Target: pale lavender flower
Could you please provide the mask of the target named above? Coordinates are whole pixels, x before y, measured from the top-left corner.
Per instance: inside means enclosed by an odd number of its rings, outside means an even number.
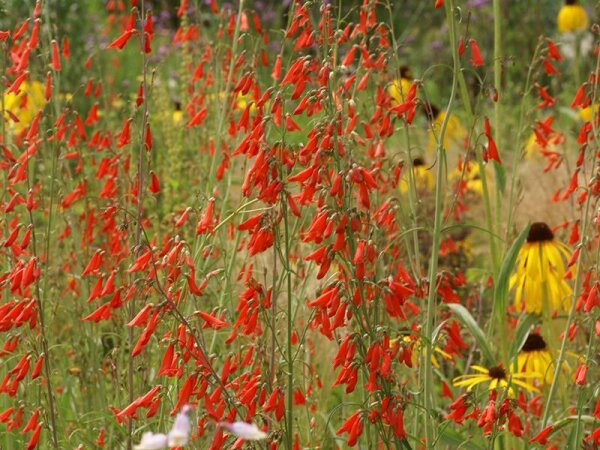
[[[472,8],[479,8],[484,6],[489,3],[489,0],[469,0],[467,3],[467,7]]]
[[[167,435],[163,434],[150,432],[147,432],[142,435],[142,438],[139,444],[133,447],[136,450],[161,450],[167,448],[168,443],[168,439]]]
[[[177,416],[174,423],[172,428],[168,435],[168,443],[169,447],[180,447],[185,445],[188,443],[191,427],[190,420],[188,415],[191,410],[191,406],[185,405]]]
[[[235,422],[231,423],[223,422],[218,425],[227,430],[239,438],[246,440],[262,440],[266,438],[267,434],[258,428],[256,424],[252,424],[244,422]]]
[[[134,446],[134,450],[162,450],[168,447],[180,447],[185,446],[188,442],[191,429],[191,423],[189,418],[189,414],[192,408],[187,404],[176,417],[173,426],[168,434],[165,434],[149,432],[144,433],[140,442],[138,445]]]

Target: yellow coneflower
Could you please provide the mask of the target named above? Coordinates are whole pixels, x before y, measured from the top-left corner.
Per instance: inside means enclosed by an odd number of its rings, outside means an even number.
[[[172,114],[172,120],[173,124],[177,125],[182,123],[184,118],[182,108],[182,106],[180,102],[176,101],[174,104],[174,108]]]
[[[587,13],[583,7],[579,5],[577,0],[566,0],[564,5],[561,8],[557,16],[557,21],[558,31],[562,33],[578,31],[587,29],[589,22]]]
[[[9,119],[12,128],[17,132],[21,131],[29,126],[37,113],[44,107],[45,101],[44,93],[45,87],[39,81],[24,81],[20,87],[20,92],[16,94],[12,92],[4,95],[4,109],[11,112],[20,121],[16,122]],[[5,116],[9,117],[8,112]]]
[[[558,31],[562,33],[578,31],[587,29],[589,22],[587,13],[583,7],[579,5],[577,0],[566,0],[564,5],[560,8],[557,18]]]
[[[412,167],[415,179],[415,183],[417,191],[425,191],[432,190],[434,185],[434,177],[430,169],[426,165],[424,160],[420,158],[414,158]],[[400,180],[398,187],[400,192],[404,193],[408,192],[409,186],[408,176]]]
[[[537,374],[537,381],[542,384],[551,384],[553,379],[554,369],[553,359],[545,341],[539,333],[531,332],[528,336],[517,357],[517,367],[519,372],[529,373],[533,373]]]
[[[408,67],[404,66],[400,68],[400,73],[401,77],[398,79],[396,79],[389,84],[386,89],[388,94],[392,99],[392,105],[394,106],[403,103],[405,97],[413,84],[413,77],[412,73]]]
[[[463,126],[457,115],[451,113],[448,119],[442,145],[443,149],[464,149],[465,142],[468,137],[468,132]],[[427,116],[430,122],[428,137],[428,149],[431,153],[436,150],[441,131],[442,125],[446,117],[446,112],[440,110],[434,105],[425,103],[424,105]]]
[[[523,388],[529,391],[540,392],[536,387],[524,380],[537,376],[537,374],[525,373],[519,373],[509,374],[502,366],[498,366],[487,368],[476,365],[472,365],[472,369],[479,373],[468,374],[459,376],[453,379],[453,385],[457,387],[466,387],[467,391],[471,391],[476,386],[483,383],[488,383],[488,389],[491,390],[498,388],[508,388],[510,396],[513,394],[512,389],[509,385],[509,375],[510,377],[510,383]]]
[[[524,308],[526,312],[540,314],[545,306],[554,311],[561,309],[568,311],[572,290],[564,279],[565,271],[565,259],[570,258],[570,252],[567,246],[554,238],[554,234],[546,223],[539,222],[531,225],[526,242],[520,250],[517,258],[515,271],[510,280],[510,289],[515,289],[515,296],[514,301],[516,310],[520,313]],[[543,304],[544,299],[549,303]]]

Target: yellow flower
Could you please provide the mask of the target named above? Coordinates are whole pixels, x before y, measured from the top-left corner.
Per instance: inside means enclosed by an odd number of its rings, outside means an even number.
[[[560,8],[557,18],[558,31],[561,33],[572,32],[587,29],[589,24],[588,16],[584,8],[578,4],[577,0],[566,0],[564,5]]]
[[[465,142],[468,137],[468,132],[463,126],[458,116],[450,113],[447,123],[442,146],[446,150],[455,148],[462,149],[465,147]],[[431,121],[428,134],[428,151],[433,152],[436,150],[441,131],[442,125],[446,117],[446,112],[438,109],[435,105],[429,104],[425,104],[425,110],[428,117]]]
[[[534,157],[532,156],[538,155],[543,148],[539,143],[536,137],[536,133],[532,133],[529,138],[525,147],[525,155],[529,158]]]
[[[414,341],[415,341],[413,348],[412,355],[412,364],[416,366],[418,362],[419,358],[419,353],[424,354],[427,348],[422,346],[421,339],[416,339],[411,336],[405,336],[401,338],[390,339],[389,344],[390,348],[394,346],[397,341],[402,340],[402,342],[409,344]],[[453,357],[438,346],[434,345],[433,348],[433,352],[431,356],[431,362],[433,366],[439,369],[441,367],[439,362],[436,356],[436,354],[440,356],[444,359],[448,361],[454,361]]]
[[[565,271],[565,259],[570,258],[570,251],[566,245],[555,239],[553,233],[545,223],[537,222],[531,226],[526,242],[520,250],[517,257],[515,273],[510,277],[510,290],[515,289],[515,296],[514,301],[516,310],[520,313],[524,308],[526,312],[541,314],[544,306],[549,308],[553,311],[561,309],[567,311],[571,302],[570,298],[572,291],[570,287],[564,279]],[[544,300],[548,301],[546,305],[542,304]]]
[[[413,82],[409,80],[404,78],[400,78],[393,81],[388,85],[387,90],[388,95],[392,98],[392,105],[395,106],[399,104],[403,103],[405,97],[412,86]]]
[[[180,110],[174,110],[172,113],[172,118],[173,124],[177,124],[175,125],[182,123],[183,119],[183,112]]]
[[[544,340],[540,334],[532,332],[528,336],[517,357],[517,367],[519,372],[531,373],[535,373],[537,377],[536,380],[540,383],[552,384],[554,372],[554,365],[552,356]]]
[[[415,158],[412,167],[417,191],[425,191],[432,190],[434,185],[434,177],[432,173],[421,158]],[[400,181],[398,186],[400,193],[406,193],[409,189],[409,181],[408,177],[403,177]]]
[[[12,92],[4,95],[4,109],[10,111],[19,121],[15,122],[10,119],[8,120],[12,127],[17,133],[28,127],[37,113],[43,108],[45,103],[44,92],[45,88],[39,81],[24,81],[20,87],[20,92],[16,94]],[[7,112],[6,117],[10,117]]]
[[[249,94],[245,95],[240,92],[239,92],[236,97],[236,102],[237,108],[238,108],[243,111],[251,101],[252,103],[250,107],[250,112],[252,113],[256,111],[256,106],[252,99],[252,98]]]
[[[579,108],[577,114],[580,119],[586,122],[591,121],[593,117],[593,115],[597,113],[599,109],[599,104],[594,104],[593,106],[589,106],[584,108]]]
[[[405,66],[400,68],[400,74],[401,78],[396,79],[389,84],[386,89],[388,94],[392,99],[392,105],[395,106],[404,102],[404,99],[409,91],[413,84],[412,80],[413,76],[409,68]]]
[[[479,165],[474,161],[469,160],[465,163],[459,164],[449,176],[449,180],[455,182],[462,180],[465,184],[466,191],[471,192],[480,196],[481,196],[483,191]]]
[[[544,154],[550,152],[557,152],[561,149],[558,148],[564,143],[564,136],[559,133],[552,135],[548,138],[545,145],[540,143],[534,132],[530,136],[525,147],[525,156],[528,158],[533,158]]]
[[[484,383],[488,383],[488,389],[491,390],[498,388],[509,388],[509,395],[513,395],[512,387],[509,386],[509,374],[510,376],[510,384],[518,386],[533,392],[540,392],[537,388],[525,380],[537,376],[537,374],[524,373],[508,374],[505,369],[500,366],[496,366],[491,368],[487,368],[476,365],[471,366],[477,373],[462,375],[453,379],[453,385],[457,387],[466,387],[467,391],[471,391],[476,385]]]
[[[257,108],[250,93],[245,95],[240,92],[238,92],[235,97],[235,102],[234,109],[239,109],[237,110],[243,111],[249,103],[251,103],[250,112],[255,112]],[[215,94],[214,93],[208,94],[206,98],[211,101],[218,102],[222,102],[225,95],[224,91]]]

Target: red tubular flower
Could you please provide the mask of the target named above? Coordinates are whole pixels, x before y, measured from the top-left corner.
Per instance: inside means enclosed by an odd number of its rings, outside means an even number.
[[[152,193],[156,194],[160,192],[160,184],[158,178],[155,173],[151,171],[150,173],[151,179],[149,189]]]
[[[535,436],[528,440],[528,443],[532,443],[536,442],[540,444],[540,445],[544,445],[547,444],[549,435],[553,432],[553,425],[549,425],[543,429]]]
[[[570,106],[571,110],[579,107],[585,107],[588,102],[588,99],[586,98],[585,91],[585,84],[582,84],[578,89],[574,98]]]
[[[127,30],[117,38],[108,45],[107,49],[115,49],[122,50],[134,33],[136,31],[132,29],[129,30]]]
[[[40,411],[38,407],[34,412],[25,426],[21,431],[20,434],[23,434],[30,431],[35,429],[38,425],[38,419]]]
[[[477,67],[483,66],[484,62],[481,56],[479,48],[475,40],[473,39],[469,39],[469,44],[471,51],[471,58],[470,62],[472,66]]]
[[[103,428],[101,428],[98,434],[96,441],[96,445],[101,448],[104,448],[105,442],[105,429]]]
[[[214,221],[212,216],[213,214],[215,199],[211,198],[208,202],[206,209],[202,218],[199,222],[196,229],[196,234],[203,234],[212,232],[214,228]]]
[[[38,424],[27,445],[26,450],[32,450],[36,448],[40,437],[41,431],[41,424]]]
[[[589,312],[594,306],[600,307],[600,293],[598,289],[598,285],[599,284],[595,283],[590,290],[589,294],[587,295],[585,304],[584,309],[585,312]]]
[[[552,75],[556,75],[560,73],[549,61],[549,60],[544,58],[542,62],[543,62],[545,69],[546,74],[550,76]]]
[[[484,160],[487,161],[491,159],[495,160],[499,165],[501,162],[495,142],[491,134],[491,128],[489,118],[486,117],[484,123],[484,133],[488,140],[488,145],[487,149],[484,153]]]
[[[516,436],[519,437],[523,435],[524,429],[522,423],[520,419],[514,412],[510,412],[509,415],[508,428],[511,433]]]
[[[206,326],[216,330],[226,327],[228,323],[214,316],[207,313],[200,311],[195,312],[204,320]]]
[[[130,131],[130,126],[132,119],[126,119],[124,122],[123,127],[118,140],[117,144],[117,148],[121,148],[131,142]]]
[[[546,39],[546,41],[548,49],[548,57],[555,60],[560,61],[562,60],[562,56],[559,51],[557,47],[550,39]]]
[[[576,370],[574,377],[575,381],[577,385],[582,386],[585,384],[587,371],[587,366],[583,364],[579,364]]]
[[[357,411],[345,420],[345,421],[336,432],[336,435],[340,435],[344,433],[350,433],[353,428],[354,428],[356,424],[360,422],[360,411],[361,410]]]
[[[52,56],[51,60],[53,69],[57,72],[61,70],[61,65],[59,52],[58,43],[54,40],[51,41],[52,49]]]

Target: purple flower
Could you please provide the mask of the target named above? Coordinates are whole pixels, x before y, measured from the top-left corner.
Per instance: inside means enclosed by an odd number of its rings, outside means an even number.
[[[479,8],[489,3],[489,0],[469,0],[467,3],[467,7],[472,8]]]

